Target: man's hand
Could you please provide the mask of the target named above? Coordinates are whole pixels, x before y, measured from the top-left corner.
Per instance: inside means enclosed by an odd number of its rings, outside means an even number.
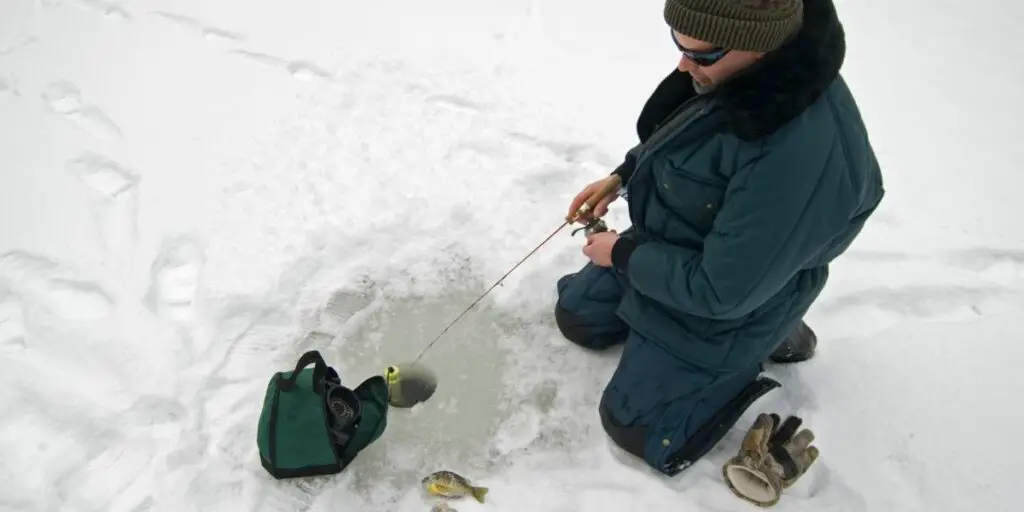
[[[612,267],[612,262],[611,257],[612,249],[620,236],[614,231],[608,231],[589,235],[587,238],[587,244],[582,249],[584,254],[596,265],[603,267]]]
[[[619,179],[613,175],[596,181],[586,186],[573,200],[570,205],[567,216],[571,218],[578,210],[589,198],[601,190],[610,179]],[[584,217],[577,220],[581,224],[585,223],[590,218],[602,218],[608,211],[609,205],[619,197],[616,193],[611,193],[604,197],[595,205],[593,210]]]

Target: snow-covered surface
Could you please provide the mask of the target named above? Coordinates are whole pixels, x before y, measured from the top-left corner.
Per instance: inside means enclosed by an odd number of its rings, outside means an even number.
[[[803,365],[769,370],[786,385],[759,402],[716,450],[678,478],[660,478],[608,447],[594,407],[618,354],[587,355],[559,338],[550,315],[555,278],[584,264],[580,239],[563,232],[526,263],[430,352],[424,360],[444,376],[435,399],[415,410],[394,410],[387,433],[340,477],[276,482],[258,465],[255,426],[267,378],[309,348],[321,349],[350,385],[416,353],[451,318],[558,225],[570,198],[586,183],[607,173],[634,140],[634,120],[642,101],[677,59],[660,17],[661,2],[561,0],[391,2],[204,0],[3,0],[0,4],[0,488],[0,509],[60,511],[309,510],[429,510],[418,479],[437,468],[453,469],[490,488],[487,504],[459,502],[459,511],[754,510],[728,493],[718,472],[758,410],[800,414],[815,432],[822,458],[777,508],[792,511],[1019,510],[1012,496],[1023,452],[1015,441],[1022,418],[1015,391],[1021,389],[1024,232],[1019,231],[1022,147],[1018,142],[1020,49],[1008,38],[1024,22],[1019,5],[997,0],[839,2],[850,45],[844,72],[858,98],[884,167],[889,197],[859,241],[833,269],[831,284],[807,319],[821,337],[819,356]],[[607,219],[620,230],[627,219],[620,203]]]

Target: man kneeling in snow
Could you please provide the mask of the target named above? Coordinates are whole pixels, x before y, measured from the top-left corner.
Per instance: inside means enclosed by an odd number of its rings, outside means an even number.
[[[613,232],[591,234],[583,251],[592,260],[578,272],[560,278],[555,316],[565,338],[593,350],[625,343],[621,361],[603,393],[599,413],[607,433],[620,446],[665,474],[676,474],[707,453],[755,400],[780,384],[761,375],[763,361],[796,362],[812,356],[816,336],[801,320],[825,285],[830,263],[851,244],[884,195],[880,171],[854,98],[839,73],[845,52],[844,33],[831,0],[666,0],[663,14],[672,31],[665,31],[682,53],[678,67],[661,82],[645,105],[637,123],[640,142],[613,173],[622,180],[632,226],[620,235]],[[570,206],[570,216],[605,180],[588,185]],[[603,216],[614,196],[600,202],[593,214]]]

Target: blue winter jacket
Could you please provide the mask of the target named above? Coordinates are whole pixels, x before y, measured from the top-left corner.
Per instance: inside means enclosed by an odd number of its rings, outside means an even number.
[[[711,92],[697,95],[687,74],[672,72],[649,99],[637,127],[642,143],[631,150],[617,172],[624,180],[633,228],[613,247],[613,265],[627,276],[631,286],[617,314],[636,331],[680,357],[709,370],[733,371],[763,361],[785,334],[800,320],[825,285],[830,263],[847,249],[884,196],[880,170],[854,97],[839,73],[844,57],[844,34],[830,0],[807,0],[803,30],[785,46]]]

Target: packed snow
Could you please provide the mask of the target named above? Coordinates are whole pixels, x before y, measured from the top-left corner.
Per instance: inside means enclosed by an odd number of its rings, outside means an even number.
[[[1014,135],[1024,109],[1018,93],[1021,51],[1010,37],[1024,21],[1024,7],[1004,0],[837,2],[850,46],[843,72],[859,102],[882,164],[889,195],[861,238],[833,268],[830,284],[806,320],[820,335],[819,355],[800,365],[768,368],[785,386],[760,400],[713,452],[677,478],[660,477],[612,447],[600,427],[595,405],[619,355],[584,353],[560,337],[550,315],[557,278],[584,265],[580,238],[563,231],[529,259],[423,358],[442,378],[436,397],[412,410],[392,409],[387,432],[340,476],[276,481],[259,465],[255,434],[264,389],[272,372],[290,369],[303,350],[320,349],[350,387],[415,354],[459,312],[560,224],[570,200],[585,184],[607,174],[635,142],[634,121],[647,95],[678,59],[660,15],[663,3],[566,0],[386,2],[195,0],[3,0],[0,4],[0,487],[0,509],[24,511],[429,511],[419,479],[436,469],[451,469],[490,489],[486,505],[467,500],[452,504],[460,511],[755,510],[728,492],[719,473],[758,411],[800,415],[815,433],[822,457],[776,507],[786,511],[1011,511],[1023,451],[1013,440],[1023,419],[1014,392],[1024,386],[1019,320],[1024,309],[1024,233],[1018,227],[1024,151]],[[617,230],[629,222],[620,200],[606,219]]]

